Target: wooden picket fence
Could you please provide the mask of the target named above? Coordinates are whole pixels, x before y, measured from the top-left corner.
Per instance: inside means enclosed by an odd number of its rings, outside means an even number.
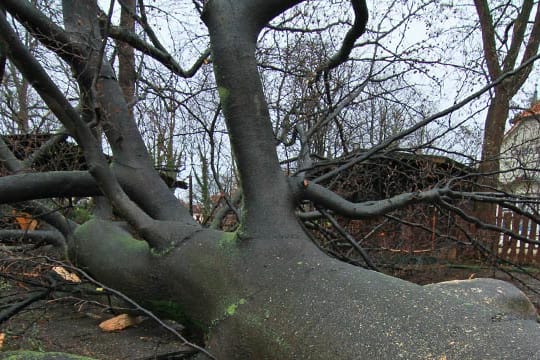
[[[499,258],[520,264],[540,264],[540,243],[539,239],[540,231],[540,224],[539,224],[524,216],[511,212],[500,211],[497,217],[497,225],[514,233],[536,242],[534,243],[523,241],[509,234],[501,234],[499,238],[498,247]]]

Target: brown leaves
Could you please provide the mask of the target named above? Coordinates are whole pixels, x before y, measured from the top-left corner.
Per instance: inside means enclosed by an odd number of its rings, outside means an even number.
[[[31,216],[31,215],[27,213],[14,210],[12,212],[21,230],[30,231],[32,231],[36,229],[38,225],[38,221]]]
[[[133,316],[126,314],[122,314],[102,322],[98,326],[104,331],[109,332],[122,330],[131,326],[137,325],[141,323],[145,318],[141,316]]]
[[[75,283],[80,283],[81,279],[74,273],[72,273],[68,271],[64,268],[60,266],[55,266],[51,268],[53,269],[52,270],[62,278],[67,281]]]

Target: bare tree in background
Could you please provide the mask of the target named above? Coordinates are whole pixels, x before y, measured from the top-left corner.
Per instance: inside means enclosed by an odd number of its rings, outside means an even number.
[[[481,29],[484,55],[484,60],[488,78],[492,81],[499,79],[502,74],[514,71],[533,57],[537,55],[540,42],[540,3],[535,5],[534,1],[525,1],[519,6],[509,1],[502,1],[490,5],[486,0],[474,0],[475,5]],[[490,189],[497,188],[497,182],[500,165],[499,161],[502,143],[507,121],[509,117],[510,102],[523,85],[531,72],[532,64],[520,69],[514,77],[501,82],[493,89],[484,127],[484,137],[479,171],[491,175],[484,178],[483,185]],[[479,206],[478,216],[485,221],[494,223],[495,212],[493,206]]]

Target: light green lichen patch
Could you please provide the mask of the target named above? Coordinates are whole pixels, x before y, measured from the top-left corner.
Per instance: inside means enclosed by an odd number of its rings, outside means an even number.
[[[86,239],[91,239],[97,236],[103,236],[107,238],[107,241],[115,244],[115,246],[119,246],[125,248],[126,250],[140,252],[146,252],[149,250],[149,246],[145,241],[137,240],[126,231],[118,227],[114,223],[92,219],[79,226],[75,232],[75,237],[83,240]]]
[[[222,248],[231,247],[236,245],[237,241],[237,236],[236,232],[224,232],[218,241],[218,246]]]
[[[226,312],[227,315],[232,316],[234,315],[238,306],[238,304],[232,304],[227,307]]]
[[[227,88],[220,86],[218,86],[218,92],[220,99],[222,103],[226,103],[228,99],[229,95],[229,91]]]
[[[238,301],[238,302],[230,304],[230,305],[226,307],[225,314],[227,316],[234,316],[239,306],[245,304],[246,302],[246,300],[242,298]]]

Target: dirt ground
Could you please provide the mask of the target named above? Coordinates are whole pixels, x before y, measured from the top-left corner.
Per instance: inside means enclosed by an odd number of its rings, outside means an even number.
[[[55,251],[45,251],[41,249],[36,251],[12,252],[0,251],[0,334],[5,334],[0,351],[18,350],[47,351],[64,352],[92,357],[97,359],[128,360],[158,359],[163,360],[184,359],[193,354],[194,350],[173,334],[159,324],[135,309],[132,305],[110,295],[81,276],[81,283],[74,283],[66,280],[51,269],[55,266],[62,266],[51,260],[60,258]],[[130,314],[141,323],[118,331],[106,332],[100,329],[99,324],[122,313]],[[2,315],[12,306],[51,287],[55,288],[40,300],[34,302],[2,323]],[[181,333],[182,326],[171,321],[163,320],[168,325]],[[64,267],[70,273],[74,273],[68,267]]]
[[[194,351],[177,337],[149,318],[139,317],[144,320],[137,325],[113,332],[103,332],[98,325],[105,320],[124,312],[134,313],[132,308],[129,312],[118,307],[133,307],[105,294],[85,279],[79,284],[73,284],[51,271],[52,267],[60,265],[51,260],[59,255],[52,251],[43,249],[19,252],[9,251],[0,249],[0,337],[4,334],[3,345],[0,339],[0,351],[16,350],[21,349],[39,351],[59,351],[88,356],[98,359],[127,359],[131,360],[156,359],[186,359]],[[534,304],[540,309],[540,296],[531,289],[540,290],[540,281],[516,272],[510,274],[473,264],[465,265],[437,264],[435,265],[409,265],[396,268],[389,272],[396,276],[422,284],[457,279],[467,279],[473,277],[495,277],[513,282],[519,285],[521,280],[533,289],[521,288],[530,296]],[[15,304],[20,302],[51,287],[55,288],[40,300],[34,302],[2,323],[2,315]],[[181,325],[169,322],[170,326],[180,329]],[[537,274],[537,270],[531,269]]]

